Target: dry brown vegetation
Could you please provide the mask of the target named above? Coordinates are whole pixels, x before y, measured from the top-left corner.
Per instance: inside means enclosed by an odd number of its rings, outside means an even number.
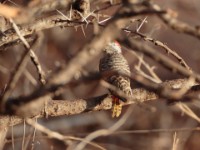
[[[122,149],[126,150],[133,149],[141,150],[146,149],[151,150],[175,150],[200,149],[199,139],[200,105],[199,101],[200,63],[200,42],[199,1],[175,0],[160,1],[156,0],[72,0],[1,0],[0,7],[0,85],[1,92],[0,111],[0,149],[67,149],[71,150],[92,149]],[[130,65],[132,74],[130,77],[134,96],[127,102],[123,103],[123,112],[119,118],[111,118],[112,100],[106,88],[111,88],[120,94],[116,88],[101,79],[107,75],[98,73],[98,65],[104,46],[114,40],[118,40],[123,49],[123,53]]]

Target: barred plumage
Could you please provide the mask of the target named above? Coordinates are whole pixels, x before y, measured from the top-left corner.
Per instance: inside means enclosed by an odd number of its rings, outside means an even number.
[[[130,84],[130,79],[121,75],[120,76],[120,72],[122,74],[130,75],[130,68],[127,61],[123,56],[121,53],[121,48],[119,44],[115,42],[111,42],[104,50],[104,53],[105,51],[103,58],[101,58],[99,65],[99,71],[102,73],[109,73],[110,71],[119,72],[119,74],[112,75],[107,77],[105,80],[119,89],[123,92],[128,96],[132,96],[132,92]],[[114,101],[113,112],[113,116],[119,117],[117,116],[119,116],[121,112],[120,108],[120,102],[116,101],[116,98]],[[115,92],[111,90],[109,90],[113,96],[123,101],[125,101],[127,100],[121,97]],[[120,112],[118,111],[120,110]]]

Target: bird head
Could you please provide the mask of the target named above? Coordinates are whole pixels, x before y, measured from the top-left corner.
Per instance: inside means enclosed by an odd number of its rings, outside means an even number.
[[[104,48],[104,52],[108,54],[117,53],[121,53],[122,51],[121,52],[121,47],[119,43],[116,41],[112,42],[111,42]]]

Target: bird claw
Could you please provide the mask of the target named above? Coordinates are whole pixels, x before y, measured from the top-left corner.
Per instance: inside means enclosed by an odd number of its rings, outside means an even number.
[[[117,117],[119,117],[121,113],[122,109],[122,105],[120,103],[119,98],[117,98],[113,96],[112,97],[113,101],[112,106],[112,118]]]

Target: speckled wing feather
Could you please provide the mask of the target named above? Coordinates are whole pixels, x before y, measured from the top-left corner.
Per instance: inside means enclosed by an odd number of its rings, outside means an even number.
[[[126,59],[125,59],[121,53],[114,53],[112,54],[108,54],[104,55],[104,56],[100,61],[99,65],[99,69],[101,73],[104,73],[112,71],[118,72],[124,74],[130,75],[130,69]],[[107,77],[106,81],[115,86],[126,94],[128,95],[126,96],[131,96],[132,94],[130,83],[130,79],[121,75],[116,75],[118,74]],[[111,94],[117,97],[123,101],[127,100],[123,98],[122,98],[115,93],[115,92],[110,90]]]

